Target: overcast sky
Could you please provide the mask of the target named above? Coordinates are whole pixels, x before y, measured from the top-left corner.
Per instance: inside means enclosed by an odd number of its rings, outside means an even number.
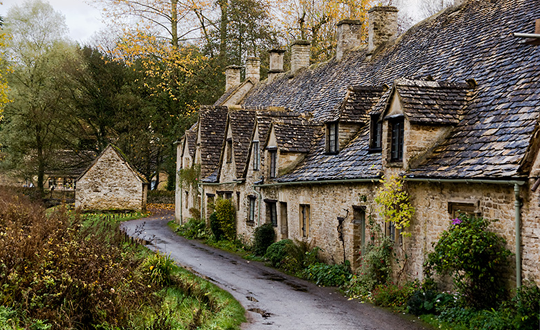
[[[48,0],[48,1],[56,11],[60,12],[65,16],[67,24],[69,28],[69,33],[70,39],[77,41],[84,44],[90,41],[92,36],[97,32],[105,28],[105,24],[101,20],[101,14],[99,10],[91,5],[90,6],[91,0]],[[0,8],[0,15],[4,17],[10,7],[16,4],[18,5],[22,4],[25,0],[0,0],[3,4]],[[405,10],[409,12],[409,14],[415,16],[417,0],[405,0],[409,6]]]
[[[83,0],[48,0],[49,4],[53,7],[55,11],[60,12],[65,16],[69,31],[69,35],[70,39],[85,43],[90,40],[93,34],[98,31],[105,28],[105,26],[101,21],[101,16],[100,11]],[[10,7],[14,5],[21,5],[25,0],[0,0],[3,4],[0,8],[0,15],[5,16]]]

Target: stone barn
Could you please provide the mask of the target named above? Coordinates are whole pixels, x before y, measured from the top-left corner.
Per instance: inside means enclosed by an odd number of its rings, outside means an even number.
[[[75,203],[75,207],[87,210],[135,210],[140,211],[146,209],[148,182],[126,159],[120,150],[113,145],[109,145],[101,154],[82,174],[77,180],[77,185]]]

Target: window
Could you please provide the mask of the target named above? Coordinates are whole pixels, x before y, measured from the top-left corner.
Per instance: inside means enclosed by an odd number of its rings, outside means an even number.
[[[480,216],[481,213],[480,213],[478,205],[480,203],[454,202],[449,202],[448,205],[448,211],[452,219],[458,218],[461,214],[464,214],[468,216]]]
[[[309,236],[310,224],[310,205],[305,204],[301,204],[300,207],[300,225],[301,229],[302,237],[307,237]]]
[[[270,158],[270,172],[269,174],[270,178],[274,178],[278,175],[276,175],[277,171],[277,150],[269,150]]]
[[[331,123],[327,124],[327,152],[330,153],[337,153],[339,150],[339,137],[338,122],[333,122],[335,123]]]
[[[232,161],[232,139],[230,138],[229,137],[226,141],[227,144],[226,145],[227,163],[231,163]]]
[[[370,128],[370,146],[369,151],[372,152],[380,152],[382,149],[382,122],[378,121],[379,116],[378,114],[376,115],[371,115]]]
[[[391,154],[390,159],[392,161],[399,162],[403,161],[403,150],[404,128],[404,119],[400,117],[400,119],[389,121],[389,123],[391,130],[391,146],[390,150]]]
[[[277,201],[273,200],[265,200],[266,204],[267,214],[267,218],[274,227],[277,227]]]
[[[240,206],[241,206],[240,204],[241,194],[240,192],[236,192],[237,197],[236,202],[237,202],[236,209],[239,210],[240,210]]]
[[[253,170],[258,171],[260,166],[260,154],[259,141],[253,141]]]
[[[256,201],[256,197],[251,195],[247,197],[249,197],[249,207],[248,222],[254,222],[255,220],[255,215]]]

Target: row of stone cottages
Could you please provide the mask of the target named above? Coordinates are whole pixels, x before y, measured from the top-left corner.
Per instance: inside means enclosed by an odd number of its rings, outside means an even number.
[[[366,219],[375,209],[374,196],[383,176],[400,175],[406,177],[406,186],[416,213],[408,230],[413,236],[397,241],[409,255],[407,274],[421,279],[423,263],[438,235],[446,229],[458,210],[490,219],[499,219],[492,229],[504,237],[515,256],[515,270],[509,279],[519,286],[523,277],[540,283],[540,166],[539,160],[540,68],[540,1],[520,0],[469,0],[457,4],[418,24],[397,38],[397,10],[393,7],[374,7],[369,12],[369,43],[360,43],[360,22],[350,20],[339,23],[337,56],[325,63],[309,66],[309,42],[295,42],[291,48],[291,70],[283,73],[283,50],[271,51],[269,78],[259,82],[259,59],[247,59],[245,81],[240,81],[240,67],[232,66],[226,70],[226,92],[214,105],[201,107],[199,120],[178,143],[178,170],[199,164],[201,168],[200,183],[195,190],[178,184],[176,192],[176,217],[181,223],[191,216],[189,210],[195,206],[207,220],[210,204],[219,196],[231,199],[237,208],[237,233],[245,238],[251,238],[255,228],[264,223],[273,223],[278,239],[308,240],[321,248],[326,261],[341,263],[344,255],[356,268],[366,240]],[[379,220],[388,234],[395,235],[391,227]]]

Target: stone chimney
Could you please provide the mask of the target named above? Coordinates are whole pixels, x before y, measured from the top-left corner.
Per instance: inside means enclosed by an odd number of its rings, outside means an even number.
[[[303,40],[297,40],[292,44],[291,51],[291,73],[294,73],[300,69],[309,66],[310,60],[310,42]]]
[[[360,45],[361,41],[362,29],[362,22],[359,20],[341,20],[337,25],[337,36],[338,40],[337,42],[336,59],[340,61],[343,57],[344,53]]]
[[[270,67],[268,73],[268,80],[269,82],[273,81],[276,76],[280,73],[284,72],[284,56],[285,50],[279,49],[273,49],[269,51],[269,55]]]
[[[260,59],[257,57],[248,57],[246,61],[246,79],[250,79],[256,82],[260,81]]]
[[[225,89],[226,91],[232,88],[234,88],[240,85],[241,81],[241,72],[242,66],[232,65],[227,67],[226,66],[225,72],[226,80],[226,84]]]
[[[368,11],[369,17],[369,30],[368,35],[369,41],[368,48],[368,52],[371,52],[379,46],[391,40],[396,37],[398,25],[397,22],[397,15],[398,11],[396,7],[390,6],[374,6]]]

